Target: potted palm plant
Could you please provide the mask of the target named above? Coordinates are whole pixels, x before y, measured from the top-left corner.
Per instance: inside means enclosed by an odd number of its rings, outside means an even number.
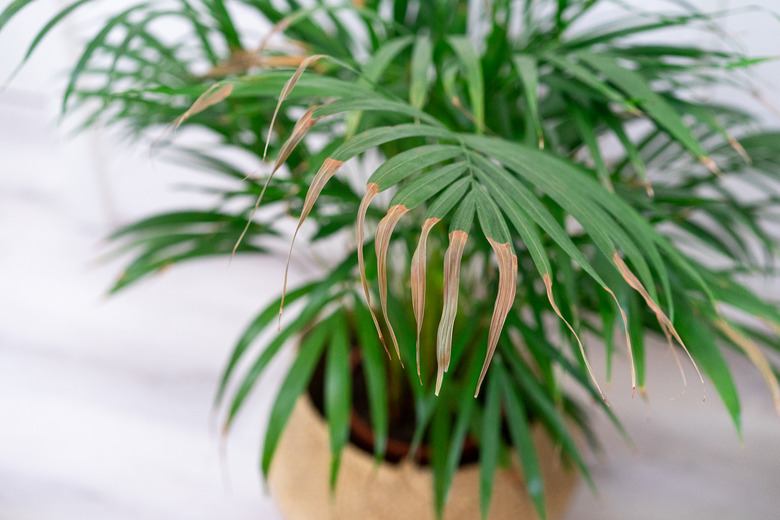
[[[310,244],[339,236],[351,245],[303,285],[287,288],[287,280],[274,280],[281,294],[249,324],[228,361],[215,398],[226,431],[273,358],[297,337],[297,353],[273,403],[260,464],[290,518],[316,514],[331,500],[343,518],[372,517],[424,503],[424,514],[455,518],[498,517],[527,506],[529,517],[553,518],[563,510],[575,469],[593,486],[581,453],[585,440],[596,443],[588,427],[588,410],[564,388],[563,379],[572,381],[619,426],[589,362],[584,332],[600,337],[609,369],[618,344],[629,360],[634,391],[645,392],[644,336],[661,333],[703,384],[706,376],[740,431],[740,402],[722,349],[735,349],[756,365],[780,411],[777,371],[763,351],[778,349],[779,309],[744,286],[744,275],[771,272],[778,257],[777,243],[766,227],[777,208],[778,134],[763,130],[749,112],[698,99],[695,89],[719,82],[755,94],[747,69],[762,60],[696,45],[636,43],[675,27],[714,32],[721,13],[705,14],[685,4],[675,13],[629,12],[605,25],[589,18],[604,2],[588,0],[468,2],[464,0],[315,2],[251,0],[172,0],[124,4],[84,46],[63,94],[62,111],[84,117],[83,126],[113,125],[134,139],[154,138],[153,151],[221,176],[211,208],[159,214],[125,226],[111,238],[133,257],[111,291],[116,292],[174,264],[213,255],[263,254],[282,237],[280,223],[290,219]],[[25,61],[54,26],[98,0],[70,1],[46,23],[30,44]],[[188,147],[175,133],[186,126],[204,128],[221,141],[208,149]],[[260,161],[255,173],[236,166],[223,149],[246,151]],[[33,0],[15,0],[0,15],[0,29]],[[738,192],[744,184],[759,188],[760,196],[747,201]]]

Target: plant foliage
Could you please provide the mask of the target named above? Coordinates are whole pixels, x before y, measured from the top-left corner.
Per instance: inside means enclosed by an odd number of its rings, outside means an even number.
[[[263,253],[267,244],[279,239],[276,222],[291,214],[312,242],[355,229],[355,249],[315,281],[290,290],[259,313],[237,344],[218,389],[217,404],[224,407],[226,430],[271,360],[293,336],[306,335],[275,400],[262,453],[262,471],[267,474],[286,421],[321,358],[325,364],[325,407],[333,452],[332,485],[347,436],[351,397],[349,353],[352,344],[361,352],[378,460],[383,457],[400,398],[412,399],[417,419],[413,445],[432,443],[437,513],[441,514],[467,436],[480,446],[483,515],[489,511],[493,474],[511,447],[519,458],[533,503],[544,518],[544,490],[528,426],[531,419],[543,424],[566,456],[588,475],[571,428],[588,426],[579,405],[562,390],[561,373],[577,382],[620,427],[601,394],[581,337],[588,330],[602,338],[610,370],[616,330],[624,332],[635,388],[645,391],[644,335],[661,332],[709,378],[739,431],[740,399],[721,350],[733,349],[747,356],[763,375],[780,412],[777,370],[763,353],[778,348],[779,309],[744,285],[745,275],[772,273],[778,257],[777,241],[766,225],[777,220],[778,134],[762,130],[751,113],[699,99],[698,89],[717,83],[754,93],[747,68],[762,60],[692,44],[645,43],[679,29],[715,32],[723,13],[705,14],[680,1],[666,14],[630,11],[605,23],[594,22],[602,0],[515,1],[397,0],[339,2],[283,0],[168,0],[133,4],[111,15],[87,44],[71,72],[62,103],[62,112],[82,114],[84,126],[115,125],[134,137],[162,134],[154,146],[231,181],[230,188],[217,190],[214,209],[157,215],[122,229],[113,236],[134,258],[115,286],[117,291],[171,264],[208,255]],[[226,147],[276,159],[256,179],[211,149],[189,149],[177,143],[176,131],[190,126],[208,129]],[[73,12],[88,9],[99,0],[67,3],[35,36],[24,59],[28,59],[48,32]],[[259,351],[253,348],[262,332],[273,329],[282,304],[297,306]],[[0,15],[1,28],[33,0],[14,0]],[[385,191],[392,193],[387,212],[371,199]],[[748,201],[739,193],[747,185],[761,193]],[[344,172],[347,160],[358,165],[359,179]],[[181,29],[171,37],[163,18]],[[383,358],[382,347],[407,368]]]

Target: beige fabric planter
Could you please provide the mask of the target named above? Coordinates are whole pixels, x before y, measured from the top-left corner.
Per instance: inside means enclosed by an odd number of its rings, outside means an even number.
[[[413,463],[383,464],[377,470],[370,455],[349,444],[344,451],[335,498],[331,498],[328,485],[330,457],[327,426],[306,395],[299,400],[278,447],[271,469],[269,481],[270,489],[287,520],[433,520],[432,472]],[[544,479],[550,520],[558,518],[564,513],[579,480],[576,473],[564,468],[551,441],[540,428],[533,431]],[[490,515],[490,520],[534,520],[538,518],[527,495],[520,470],[513,468],[497,471]],[[445,520],[476,520],[480,519],[479,502],[479,469],[477,465],[469,465],[459,470],[455,475],[445,512]]]

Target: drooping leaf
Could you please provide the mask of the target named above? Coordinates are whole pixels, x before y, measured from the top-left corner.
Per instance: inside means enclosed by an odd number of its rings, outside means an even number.
[[[387,252],[389,245],[392,232],[399,219],[409,210],[404,205],[397,205],[391,207],[388,211],[387,215],[381,220],[377,228],[375,244],[377,259],[380,301],[385,322],[396,350],[396,353],[401,364],[403,367],[403,362],[395,333],[389,318],[387,310]]]

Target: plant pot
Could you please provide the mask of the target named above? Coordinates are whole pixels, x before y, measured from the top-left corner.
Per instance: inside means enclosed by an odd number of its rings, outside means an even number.
[[[331,495],[328,485],[330,454],[327,424],[305,394],[298,402],[278,446],[269,476],[270,489],[287,520],[310,520],[327,519],[350,520],[434,520],[432,485],[433,475],[429,468],[407,461],[395,464],[387,462],[375,468],[373,456],[349,443],[344,450],[335,494]],[[577,472],[563,466],[556,448],[541,427],[535,427],[533,433],[544,480],[549,520],[555,520],[564,513],[579,480]],[[513,466],[496,472],[489,520],[538,520],[525,488],[521,471]],[[479,483],[479,468],[476,463],[461,467],[455,474],[444,515],[445,520],[475,520],[480,518]]]

